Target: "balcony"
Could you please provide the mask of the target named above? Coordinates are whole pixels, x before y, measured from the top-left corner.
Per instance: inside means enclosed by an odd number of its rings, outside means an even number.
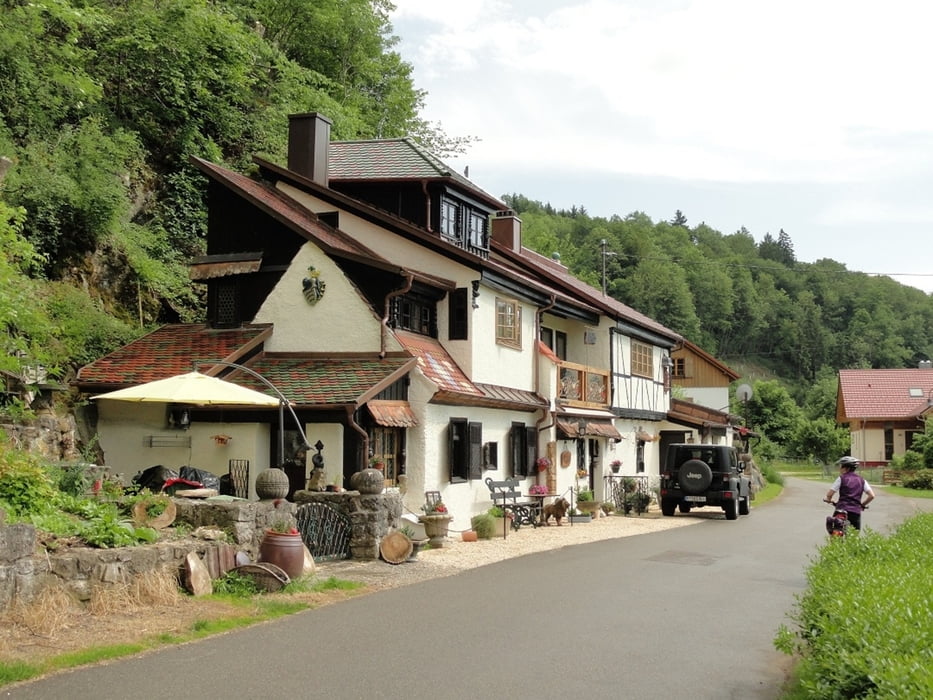
[[[609,372],[569,362],[561,362],[559,369],[559,376],[558,399],[563,405],[589,408],[608,409],[609,399]]]

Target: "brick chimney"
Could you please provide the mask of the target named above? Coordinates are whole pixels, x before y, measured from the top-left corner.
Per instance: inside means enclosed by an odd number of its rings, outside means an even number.
[[[288,159],[287,164],[288,169],[326,187],[328,183],[328,150],[332,121],[318,112],[289,115]]]
[[[513,210],[503,210],[495,213],[492,220],[491,227],[493,240],[502,245],[517,253],[521,253],[521,220]]]

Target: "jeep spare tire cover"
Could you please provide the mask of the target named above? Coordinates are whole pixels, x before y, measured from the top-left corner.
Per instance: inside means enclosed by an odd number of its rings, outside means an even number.
[[[710,486],[712,479],[712,471],[708,464],[698,459],[691,459],[684,463],[679,470],[679,482],[681,489],[689,494],[699,494],[705,491]]]

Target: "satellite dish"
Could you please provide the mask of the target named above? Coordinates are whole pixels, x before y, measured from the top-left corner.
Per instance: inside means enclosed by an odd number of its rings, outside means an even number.
[[[737,387],[736,391],[736,395],[737,399],[743,402],[747,401],[751,398],[753,393],[751,387],[747,384],[742,384]]]

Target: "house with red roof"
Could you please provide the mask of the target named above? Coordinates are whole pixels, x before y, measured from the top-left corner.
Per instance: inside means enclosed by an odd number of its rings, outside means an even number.
[[[916,434],[924,432],[926,419],[933,413],[933,370],[926,361],[919,368],[897,369],[854,369],[840,370],[836,410],[836,421],[849,427],[851,441],[851,454],[869,467],[884,466],[895,456],[901,455],[910,448]]]
[[[564,265],[522,246],[520,220],[506,205],[407,139],[331,142],[329,120],[318,113],[291,116],[287,165],[256,157],[257,175],[251,178],[200,158],[193,161],[208,181],[207,254],[191,263],[191,281],[206,288],[207,310],[205,323],[168,325],[81,369],[76,380],[83,391],[96,394],[197,369],[268,394],[270,385],[288,400],[290,417],[269,408],[190,406],[183,429],[171,420],[171,408],[97,401],[97,431],[107,462],[130,472],[156,464],[177,468],[186,464],[224,475],[233,460],[250,462],[254,474],[270,466],[284,466],[294,488],[303,488],[315,451],[330,480],[348,485],[349,477],[372,460],[382,462],[387,487],[407,489],[403,505],[417,514],[427,491],[438,491],[455,518],[452,528],[466,529],[470,516],[491,506],[485,479],[519,478],[523,490],[538,482],[557,494],[590,487],[600,501],[608,496],[609,462],[619,459],[633,475],[638,466],[656,476],[662,456],[659,441],[670,407],[670,350],[682,339],[675,332],[573,277]]]

